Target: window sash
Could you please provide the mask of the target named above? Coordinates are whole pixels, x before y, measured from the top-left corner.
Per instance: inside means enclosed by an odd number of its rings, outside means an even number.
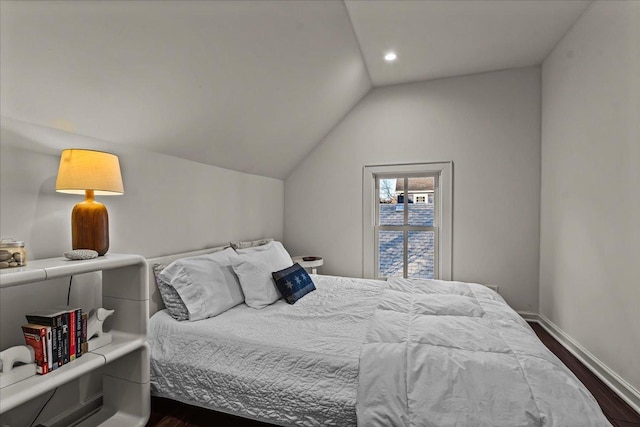
[[[408,278],[408,270],[409,266],[408,257],[409,253],[408,246],[409,242],[408,237],[408,231],[415,231],[434,232],[434,278],[438,279],[439,275],[439,227],[425,226],[405,226],[383,225],[374,226],[375,230],[374,250],[375,262],[375,279],[386,279],[388,276],[380,276],[380,266],[379,231],[383,231],[387,230],[392,231],[403,231],[403,278]]]
[[[434,215],[433,226],[440,226],[440,209],[438,209],[440,199],[439,178],[439,174],[433,173],[392,174],[388,173],[386,174],[374,174],[373,177],[375,181],[375,195],[377,195],[376,200],[378,200],[380,191],[380,181],[383,179],[395,178],[396,179],[404,179],[403,202],[404,219],[403,223],[406,227],[408,224],[409,211],[408,192],[408,178],[421,178],[423,177],[434,178],[434,191],[433,195]],[[380,214],[379,203],[376,202],[374,226],[380,226]]]

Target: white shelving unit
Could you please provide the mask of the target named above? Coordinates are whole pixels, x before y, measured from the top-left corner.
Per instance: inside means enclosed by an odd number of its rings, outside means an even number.
[[[139,255],[110,254],[92,260],[72,261],[65,258],[55,258],[32,261],[25,267],[0,270],[0,287],[24,286],[33,283],[51,279],[98,271],[102,271],[102,306],[109,309],[115,309],[115,313],[105,321],[104,331],[111,331],[113,338],[111,343],[87,353],[52,372],[45,375],[36,375],[4,388],[0,389],[0,415],[19,406],[35,397],[82,376],[103,367],[103,405],[100,410],[82,422],[79,426],[144,426],[150,414],[149,361],[149,351],[146,342],[149,309],[146,260]]]

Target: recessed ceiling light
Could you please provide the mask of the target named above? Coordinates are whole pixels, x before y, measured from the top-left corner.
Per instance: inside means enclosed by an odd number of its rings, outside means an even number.
[[[385,54],[384,58],[386,62],[392,62],[396,60],[397,59],[397,55],[396,53],[391,51]]]

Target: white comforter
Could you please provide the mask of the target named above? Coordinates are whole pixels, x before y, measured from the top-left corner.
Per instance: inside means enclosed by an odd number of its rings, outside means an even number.
[[[495,293],[481,285],[427,280],[390,279],[371,322],[361,354],[357,406],[358,425],[363,427],[384,426],[546,426],[610,426],[593,397],[565,366],[541,344],[527,324]]]
[[[215,317],[195,322],[177,322],[164,311],[156,313],[150,321],[149,343],[151,348],[151,389],[154,394],[220,411],[281,425],[314,426],[352,426],[356,424],[355,407],[359,354],[369,320],[376,306],[385,282],[312,275],[317,289],[291,306],[281,300],[259,311],[242,304]]]

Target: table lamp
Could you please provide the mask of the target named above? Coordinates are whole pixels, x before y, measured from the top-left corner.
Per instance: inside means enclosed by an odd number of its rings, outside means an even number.
[[[69,194],[85,194],[85,200],[75,205],[72,212],[72,249],[87,249],[94,250],[101,256],[107,253],[109,246],[108,214],[105,205],[94,200],[94,195],[120,195],[124,193],[123,185],[118,157],[112,154],[98,151],[79,149],[64,149],[61,154],[60,163],[56,183],[56,191]]]

